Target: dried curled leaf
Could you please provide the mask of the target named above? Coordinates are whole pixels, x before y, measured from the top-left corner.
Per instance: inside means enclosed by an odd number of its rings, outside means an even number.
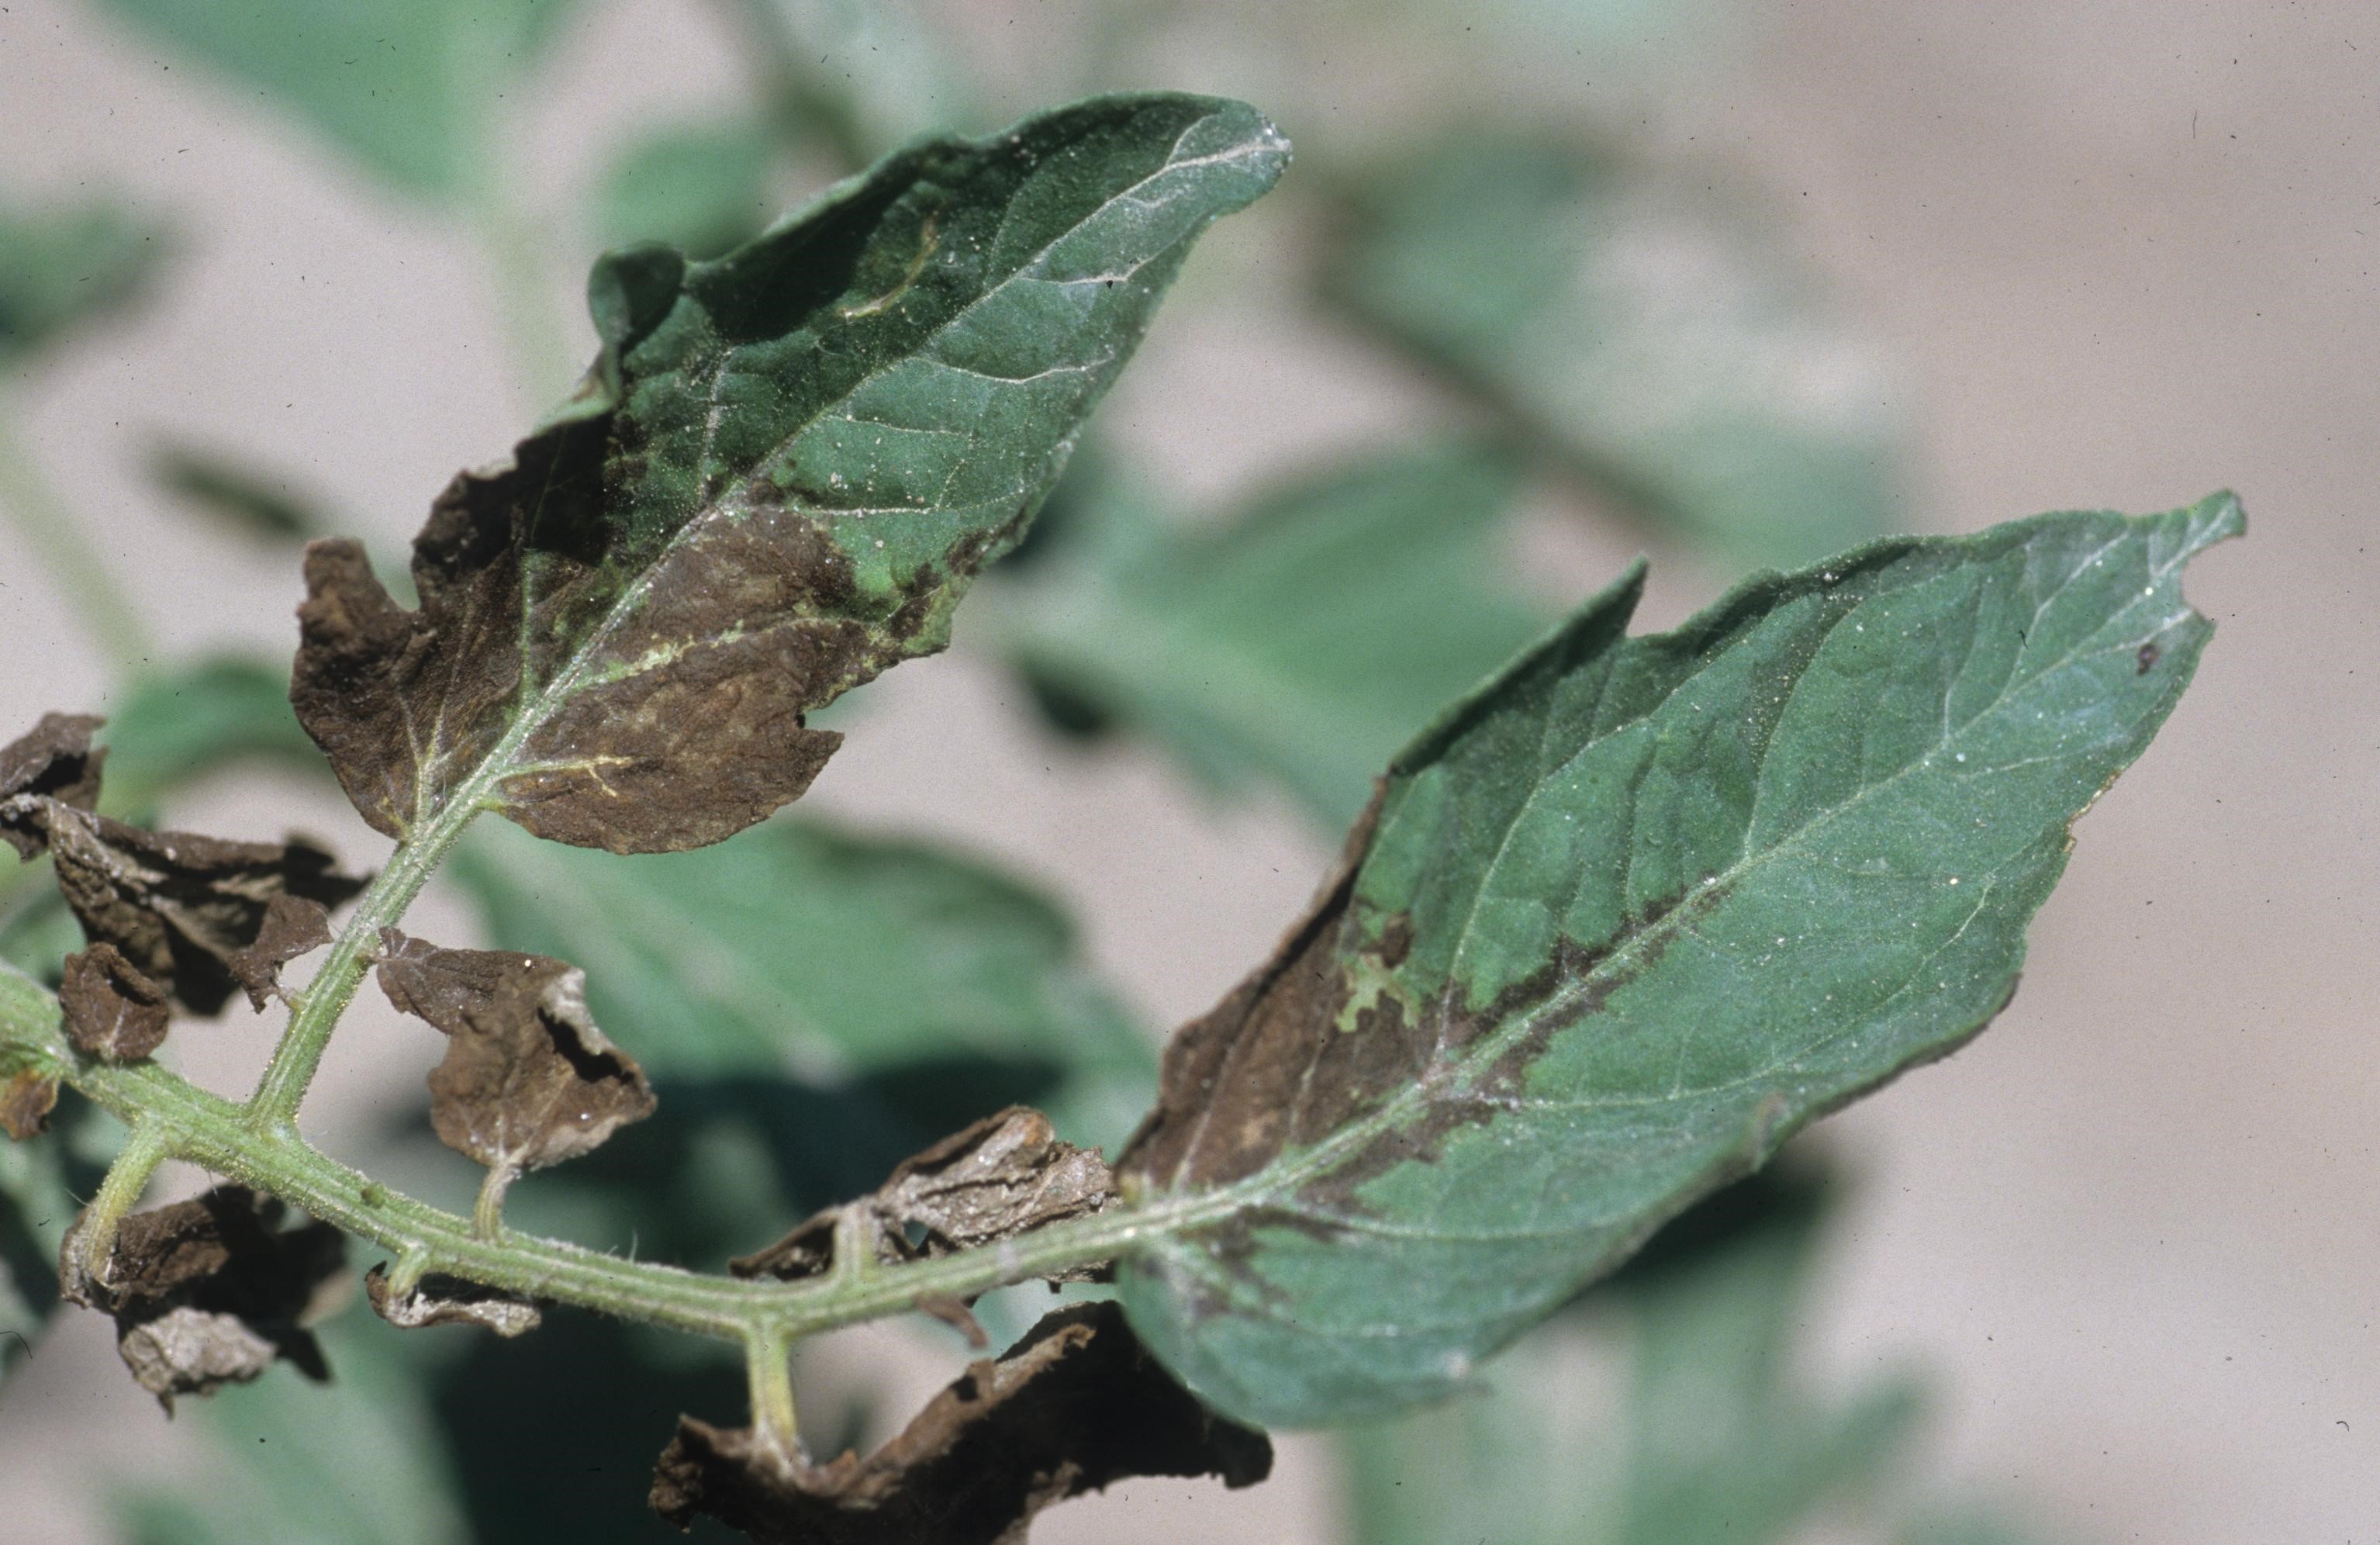
[[[1219,1476],[1233,1489],[1254,1484],[1270,1473],[1271,1449],[1266,1435],[1211,1415],[1142,1348],[1113,1303],[1076,1305],[1048,1316],[998,1360],[979,1360],[929,1404],[905,1429],[864,1460],[849,1451],[823,1466],[783,1453],[749,1429],[722,1430],[686,1417],[660,1461],[650,1501],[663,1518],[684,1529],[707,1514],[765,1545],[1019,1545],[1035,1514],[1054,1503],[1134,1476]]]
[[[538,1304],[455,1278],[429,1276],[404,1293],[395,1290],[385,1265],[376,1265],[368,1272],[363,1285],[373,1311],[394,1326],[409,1329],[445,1325],[477,1325],[509,1339],[536,1328],[542,1317]]]
[[[585,1008],[583,972],[556,959],[505,952],[444,949],[390,929],[382,931],[383,957],[376,973],[382,991],[400,1011],[422,1017],[449,1037],[448,1052],[429,1077],[434,1129],[444,1143],[494,1170],[516,1174],[560,1162],[597,1148],[617,1128],[651,1113],[656,1098],[638,1064],[598,1030]]]
[[[129,1215],[120,1223],[102,1280],[84,1271],[84,1221],[79,1219],[62,1243],[59,1270],[61,1296],[115,1317],[121,1355],[140,1384],[156,1394],[170,1412],[175,1394],[206,1394],[226,1383],[257,1379],[277,1358],[286,1358],[317,1381],[329,1377],[320,1348],[307,1326],[335,1304],[343,1287],[344,1238],[329,1224],[311,1221],[285,1230],[280,1202],[244,1186],[225,1184],[190,1200]]]
[[[803,717],[900,661],[944,648],[953,610],[978,570],[1014,545],[1063,466],[1083,420],[1136,345],[1162,292],[1203,226],[1264,192],[1286,164],[1287,143],[1242,103],[1149,94],[1098,99],[1030,119],[992,139],[914,143],[718,262],[692,263],[663,247],[628,249],[599,262],[589,291],[603,349],[577,397],[494,471],[464,474],[440,497],[414,546],[418,612],[396,605],[351,541],[312,546],[291,699],[366,821],[393,836],[468,797],[552,840],[622,852],[686,850],[728,837],[802,794],[840,740]]]
[[[286,894],[334,906],[359,892],[364,881],[336,872],[332,856],[300,837],[274,843],[228,841],[182,833],[154,833],[52,800],[42,809],[62,893],[91,940],[115,944],[135,967],[197,1012],[210,1015],[220,1009],[237,985],[229,961],[259,937],[273,897]]]
[[[938,1142],[898,1165],[883,1186],[863,1198],[817,1213],[775,1245],[730,1263],[735,1275],[797,1279],[821,1273],[832,1265],[839,1235],[848,1225],[881,1262],[900,1262],[978,1247],[1063,1220],[1098,1212],[1116,1199],[1112,1176],[1100,1153],[1059,1141],[1047,1116],[1026,1107],[1011,1107]]]
[[[28,860],[40,855],[47,845],[46,825],[40,820],[40,799],[52,799],[87,811],[96,804],[105,750],[92,747],[92,737],[105,721],[94,716],[46,713],[34,730],[0,748],[0,836]]]
[[[49,1114],[55,1108],[61,1082],[54,1071],[40,1065],[20,1065],[7,1070],[5,1084],[0,1084],[0,1127],[12,1141],[26,1141],[47,1131]]]
[[[66,957],[59,998],[67,1034],[79,1051],[106,1061],[132,1061],[150,1056],[164,1040],[170,1016],[167,991],[131,963],[113,943],[103,942]]]
[[[253,1008],[261,1012],[270,997],[279,992],[279,969],[290,961],[334,941],[325,906],[303,896],[282,894],[272,898],[255,940],[227,958],[228,968],[248,995]]]

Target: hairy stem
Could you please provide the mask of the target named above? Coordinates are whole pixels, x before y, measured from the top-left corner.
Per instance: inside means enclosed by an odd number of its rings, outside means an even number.
[[[117,1231],[124,1218],[136,1207],[158,1167],[169,1157],[170,1138],[161,1126],[144,1118],[135,1120],[130,1137],[111,1165],[96,1195],[84,1211],[80,1239],[82,1273],[92,1281],[105,1283]]]
[[[492,1242],[501,1239],[504,1230],[502,1219],[504,1198],[516,1174],[510,1166],[500,1164],[489,1168],[477,1195],[472,1216],[473,1234],[479,1238]]]
[[[1188,1226],[1239,1204],[1228,1190],[1111,1210],[971,1251],[789,1283],[705,1275],[510,1231],[495,1241],[480,1237],[469,1220],[407,1197],[314,1150],[287,1124],[259,1125],[241,1105],[205,1091],[155,1063],[107,1064],[76,1053],[63,1040],[56,1000],[30,979],[0,966],[0,1048],[20,1062],[30,1059],[133,1125],[144,1147],[255,1187],[391,1253],[412,1278],[438,1272],[523,1297],[566,1303],[631,1320],[744,1343],[766,1333],[786,1345],[805,1336],[913,1309],[921,1300],[970,1296],[1033,1278],[1117,1259],[1148,1236]]]
[[[41,470],[30,448],[16,432],[5,405],[0,403],[0,505],[23,541],[67,597],[119,678],[128,680],[146,670],[156,655],[156,643],[146,623],[91,540],[91,524],[79,518]]]
[[[351,1003],[378,949],[381,929],[395,925],[477,812],[476,788],[468,785],[443,809],[400,842],[359,899],[355,911],[315,975],[296,1000],[297,1005],[256,1091],[246,1106],[248,1121],[261,1128],[291,1127],[337,1024]]]
[[[773,1321],[755,1327],[746,1339],[752,1423],[756,1431],[788,1462],[799,1460],[797,1418],[790,1371],[791,1341]]]

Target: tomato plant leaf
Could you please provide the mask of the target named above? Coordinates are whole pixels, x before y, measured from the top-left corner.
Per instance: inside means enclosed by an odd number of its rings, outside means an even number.
[[[115,944],[103,941],[66,957],[59,998],[65,1029],[73,1045],[87,1054],[109,1061],[137,1060],[151,1055],[165,1039],[170,1015],[166,991],[132,964]]]
[[[0,200],[0,249],[8,255],[0,268],[0,367],[15,368],[83,322],[117,308],[136,295],[166,247],[164,231],[114,203],[95,201],[71,206],[27,207]]]
[[[1894,373],[1876,347],[1817,294],[1815,281],[1779,257],[1788,247],[1742,203],[1712,191],[1702,177],[1658,176],[1556,145],[1472,137],[1425,156],[1378,194],[1336,279],[1340,293],[1359,313],[1491,398],[1601,485],[1707,547],[1732,567],[1803,563],[1897,527],[1903,430]]]
[[[381,1319],[404,1330],[445,1325],[478,1326],[510,1339],[538,1327],[542,1312],[536,1303],[457,1279],[431,1276],[400,1293],[383,1265],[375,1265],[366,1275],[364,1284],[369,1304]]]
[[[285,893],[272,897],[254,941],[229,955],[225,963],[258,1013],[279,992],[279,969],[292,960],[333,942],[327,909],[316,901]]]
[[[319,773],[322,766],[321,753],[298,722],[289,702],[287,673],[247,658],[226,654],[140,679],[109,716],[103,739],[107,757],[107,811],[139,821],[164,797],[233,760],[253,757]]]
[[[1121,1143],[1154,1087],[1156,1056],[1140,1025],[1087,964],[1072,924],[1047,898],[993,869],[928,844],[875,838],[814,819],[779,819],[710,849],[619,861],[540,842],[492,824],[473,831],[448,868],[476,901],[489,941],[505,949],[604,962],[587,988],[599,1023],[638,1027],[639,1057],[657,1077],[749,1077],[795,1069],[821,1083],[847,1086],[856,1077],[898,1076],[955,1058],[1020,1069],[1035,1087],[1010,1091],[1048,1110],[1061,1137],[1083,1145]],[[938,1110],[919,1127],[901,1131],[879,1162],[889,1162],[953,1124]],[[957,1115],[969,1120],[1003,1101],[996,1094]],[[884,1173],[880,1167],[855,1178],[864,1186]],[[841,1117],[863,1117],[856,1098]]]
[[[343,1271],[345,1242],[337,1229],[316,1221],[284,1229],[282,1203],[243,1186],[223,1184],[196,1198],[126,1216],[116,1232],[103,1281],[81,1270],[81,1222],[67,1233],[60,1262],[61,1294],[72,1302],[113,1314],[117,1323],[120,1354],[140,1385],[157,1395],[169,1411],[176,1393],[210,1393],[225,1383],[252,1380],[285,1356],[316,1381],[329,1377],[321,1351],[306,1325],[324,1308],[325,1287]]]
[[[178,442],[164,442],[151,448],[147,471],[160,487],[194,510],[243,535],[272,543],[293,541],[327,533],[328,524],[312,500],[292,492],[286,479],[203,447]]]
[[[1121,496],[1100,496],[1098,524],[1077,560],[1035,578],[1034,601],[1016,624],[1011,653],[1045,698],[1088,709],[1098,719],[1148,734],[1209,783],[1231,789],[1257,777],[1277,782],[1333,827],[1344,827],[1361,809],[1379,766],[1441,706],[1485,676],[1541,631],[1547,619],[1498,574],[1498,543],[1516,476],[1508,459],[1473,447],[1449,445],[1363,459],[1264,499],[1232,523],[1176,529]]]
[[[337,1376],[328,1383],[277,1378],[224,1390],[194,1410],[177,1417],[202,1434],[203,1486],[149,1469],[112,1477],[108,1490],[126,1545],[235,1545],[305,1541],[310,1545],[458,1545],[488,1535],[469,1513],[443,1433],[421,1349],[366,1316],[343,1315],[324,1322],[315,1333]],[[585,1485],[585,1465],[573,1477]]]
[[[650,1114],[656,1101],[640,1066],[599,1031],[586,1006],[584,973],[558,960],[499,951],[445,949],[384,928],[377,979],[394,1006],[427,1021],[450,1039],[445,1056],[430,1076],[433,1128],[447,1146],[507,1176],[566,1161],[601,1145],[619,1126]]]
[[[1121,1281],[1140,1333],[1196,1390],[1240,1418],[1292,1426],[1381,1412],[1447,1389],[1696,1197],[1761,1163],[1788,1134],[1909,1067],[1953,1052],[1999,1012],[2016,985],[2024,926],[2064,869],[2071,822],[2143,748],[2180,695],[2212,627],[2180,597],[2184,562],[2244,525],[2228,495],[2160,516],[2047,515],[1961,540],[1888,540],[1798,574],[1760,576],[1672,633],[1627,638],[1642,569],[1597,598],[1398,756],[1339,876],[1271,961],[1172,1042],[1159,1105],[1119,1162],[1120,1182],[1153,1226]]]
[[[55,1066],[14,1064],[0,1064],[0,1127],[14,1143],[23,1143],[46,1132],[59,1096],[60,1077]]]
[[[932,1400],[903,1431],[864,1460],[849,1451],[822,1466],[782,1452],[750,1429],[722,1430],[687,1417],[661,1459],[650,1499],[657,1513],[683,1529],[706,1514],[767,1545],[902,1545],[930,1539],[944,1545],[992,1545],[1021,1539],[1031,1518],[1048,1505],[1133,1476],[1220,1476],[1233,1488],[1253,1484],[1269,1474],[1272,1450],[1264,1434],[1214,1417],[1148,1356],[1113,1304],[1076,1305],[1047,1316],[1000,1358],[980,1360]]]
[[[646,132],[617,152],[594,192],[594,221],[609,246],[659,241],[678,248],[693,258],[713,258],[756,236],[767,222],[775,145],[759,125],[729,121],[676,125]]]
[[[336,871],[331,856],[300,837],[279,843],[230,841],[177,832],[152,832],[55,800],[21,796],[0,806],[0,823],[39,830],[54,858],[60,891],[90,940],[115,945],[134,967],[198,1013],[215,1014],[237,986],[232,957],[257,940],[273,896],[286,894],[334,906],[356,895],[365,882]]]
[[[571,6],[571,0],[411,0],[404,6],[372,5],[361,0],[249,0],[229,6],[208,0],[103,0],[107,8],[283,109],[390,185],[414,194],[459,204],[479,193],[496,150],[494,136],[504,97],[525,77]]]
[[[1459,1399],[1344,1434],[1355,1536],[1370,1545],[1433,1545],[1465,1532],[1510,1545],[1575,1545],[1583,1518],[1601,1524],[1585,1536],[1609,1545],[1670,1545],[1730,1540],[1755,1545],[1802,1538],[1820,1509],[1838,1515],[1876,1480],[1913,1430],[1915,1393],[1905,1380],[1887,1377],[1839,1399],[1803,1389],[1793,1366],[1793,1334],[1809,1314],[1807,1281],[1820,1211],[1815,1188],[1764,1186],[1783,1163],[1746,1185],[1766,1189],[1749,1218],[1730,1221],[1720,1237],[1674,1254],[1662,1248],[1674,1231],[1703,1223],[1702,1213],[1742,1210],[1742,1185],[1710,1199],[1666,1230],[1644,1254],[1535,1331]],[[1626,1382],[1614,1400],[1583,1411],[1575,1394],[1617,1351],[1625,1358]]]
[[[1036,1110],[1014,1106],[987,1117],[901,1162],[883,1185],[862,1198],[820,1211],[771,1247],[730,1263],[735,1275],[795,1280],[823,1273],[835,1265],[837,1244],[847,1236],[875,1263],[895,1263],[981,1247],[1059,1221],[1093,1214],[1116,1200],[1112,1175],[1099,1152],[1059,1141],[1048,1117]]]
[[[854,164],[862,164],[916,137],[950,127],[982,126],[967,57],[931,8],[911,0],[740,0],[752,51],[790,134],[805,141],[819,136]]]
[[[395,836],[466,797],[552,840],[623,852],[673,851],[722,840],[801,794],[840,740],[802,717],[899,661],[944,647],[953,608],[978,571],[1016,541],[1199,231],[1268,189],[1285,164],[1287,143],[1251,108],[1209,98],[1106,97],[1035,117],[984,141],[929,140],[895,154],[726,258],[692,265],[666,248],[634,249],[599,262],[589,290],[604,348],[584,394],[495,472],[463,474],[439,500],[415,547],[419,612],[392,602],[351,541],[312,547],[292,699],[367,821]]]
[[[19,801],[0,816],[0,836],[14,845],[21,858],[31,858],[45,851],[48,840],[38,800],[55,800],[80,809],[93,809],[98,800],[105,750],[93,748],[92,738],[103,722],[95,716],[45,713],[33,731],[0,748],[0,801]]]

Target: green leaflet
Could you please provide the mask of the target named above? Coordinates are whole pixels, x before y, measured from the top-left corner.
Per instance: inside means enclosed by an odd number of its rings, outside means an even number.
[[[2183,563],[2244,524],[2227,494],[2164,516],[2048,515],[1961,540],[1890,540],[1795,575],[1758,578],[1674,633],[1625,637],[1642,574],[1622,580],[1444,717],[1393,761],[1378,806],[1351,841],[1351,867],[1269,964],[1169,1048],[1161,1100],[1119,1166],[1148,1220],[1148,1244],[1123,1266],[1123,1293],[1144,1339],[1198,1391],[1236,1417],[1294,1427],[1382,1412],[1448,1389],[1694,1198],[1759,1164],[1791,1130],[1975,1034],[2013,991],[2026,923],[2063,870],[2070,823],[2145,745],[2187,683],[2212,627],[2181,600]]]
[[[1373,201],[1335,283],[1355,310],[1493,399],[1588,474],[1710,550],[1730,569],[1806,562],[1896,528],[1903,427],[1895,380],[1870,345],[1813,293],[1814,282],[1781,261],[1779,241],[1739,207],[1699,185],[1617,168],[1564,147],[1467,138],[1427,157]]]
[[[102,738],[108,750],[102,809],[137,820],[179,786],[237,758],[257,757],[311,772],[321,769],[321,757],[291,712],[285,676],[273,667],[238,656],[223,654],[138,680],[124,701],[111,712]]]
[[[1820,1400],[1799,1387],[1789,1363],[1794,1330],[1807,1311],[1807,1275],[1819,1212],[1809,1195],[1782,1196],[1744,1230],[1624,1291],[1613,1282],[1530,1334],[1524,1353],[1497,1361],[1475,1392],[1395,1422],[1357,1429],[1344,1436],[1354,1524],[1350,1537],[1367,1545],[1427,1545],[1480,1537],[1506,1545],[1767,1545],[1801,1537],[1815,1515],[1857,1498],[1893,1460],[1914,1414],[1914,1392],[1900,1381],[1879,1381],[1847,1401]],[[1614,1403],[1598,1402],[1597,1351],[1613,1340],[1626,1349],[1627,1377]]]
[[[861,164],[921,133],[980,124],[968,63],[940,31],[940,18],[912,0],[741,0],[739,6],[754,54],[764,68],[789,127],[797,136],[820,133],[848,163]]]
[[[55,1116],[52,1134],[20,1143],[0,1138],[0,1380],[5,1380],[30,1352],[57,1300],[55,1265],[59,1245],[79,1207],[67,1176],[68,1157],[62,1135],[55,1127],[63,1112]]]
[[[573,0],[103,0],[104,6],[287,110],[377,176],[408,192],[458,204],[478,194],[492,152],[496,121],[507,93],[516,91]]]
[[[160,486],[193,511],[226,529],[262,542],[293,541],[325,533],[328,527],[312,501],[301,493],[293,493],[286,478],[196,444],[165,441],[153,447],[148,459],[150,474]]]
[[[936,1119],[982,1116],[1003,1102],[987,1085],[1006,1077],[1048,1111],[1069,1140],[1115,1146],[1145,1104],[1155,1076],[1151,1046],[1127,1012],[1082,961],[1070,923],[1044,898],[994,871],[920,844],[865,838],[815,821],[779,820],[702,852],[618,860],[540,843],[504,828],[482,827],[456,852],[449,870],[477,899],[492,945],[601,964],[588,979],[595,1018],[662,1081],[795,1072],[813,1080],[878,1079],[856,1106],[876,1106],[882,1120],[904,1114],[881,1080],[950,1065],[970,1066],[976,1102],[916,1089],[926,1109],[874,1147],[889,1164],[937,1135]],[[851,1175],[863,1189],[880,1174]]]
[[[0,367],[14,368],[81,322],[121,306],[136,293],[164,249],[164,233],[114,202],[93,201],[68,207],[29,208],[0,200]]]
[[[1226,527],[1173,529],[1112,491],[1098,491],[1099,526],[1079,560],[1042,580],[1011,651],[1046,698],[1148,733],[1209,782],[1230,789],[1259,777],[1276,781],[1332,826],[1343,826],[1361,810],[1378,768],[1442,704],[1477,682],[1541,630],[1543,620],[1499,574],[1496,543],[1516,477],[1506,459],[1474,448],[1447,445],[1362,460],[1267,499]]]
[[[1085,418],[1138,342],[1161,293],[1207,225],[1266,191],[1286,164],[1287,143],[1251,108],[1213,99],[1150,94],[1096,99],[1036,117],[985,140],[916,143],[716,262],[690,264],[667,248],[635,248],[598,262],[589,299],[605,347],[580,394],[500,470],[457,478],[415,542],[419,612],[391,602],[351,541],[313,546],[292,700],[366,820],[394,836],[466,808],[492,808],[546,838],[621,852],[672,851],[722,840],[801,794],[840,740],[801,717],[892,664],[946,645],[953,609],[977,572],[1015,542],[1062,468]]]
[[[759,234],[771,213],[767,203],[775,152],[771,137],[758,125],[734,121],[683,124],[650,131],[631,141],[615,155],[595,191],[595,222],[608,246],[659,241],[683,249],[691,257],[712,258]]]

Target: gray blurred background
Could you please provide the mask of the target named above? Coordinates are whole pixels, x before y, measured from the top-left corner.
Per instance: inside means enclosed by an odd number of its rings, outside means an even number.
[[[2252,535],[2192,569],[2192,600],[2219,625],[2196,684],[2145,758],[2083,821],[2070,874],[2042,917],[2016,1003],[1973,1047],[1828,1124],[1823,1141],[1847,1177],[1794,1354],[1818,1388],[1920,1368],[1934,1394],[1906,1485],[2008,1500],[2052,1539],[2191,1542],[2380,1540],[2380,1064],[2372,1052],[2380,991],[2380,560],[2372,511],[2380,472],[2380,13],[2366,4],[1640,4],[1517,22],[1525,7],[1283,2],[1120,12],[1090,3],[943,7],[993,124],[1086,80],[1230,92],[1266,108],[1313,162],[1361,162],[1428,115],[1530,113],[1620,140],[1650,163],[1752,190],[1785,242],[1876,338],[1915,450],[1901,528],[1950,533],[2049,508],[2165,509],[2228,485],[2246,500]],[[113,191],[171,224],[174,250],[139,306],[6,385],[18,435],[80,510],[168,648],[291,646],[291,556],[192,524],[141,469],[160,436],[212,444],[282,470],[380,552],[395,553],[454,469],[498,457],[567,376],[521,367],[482,247],[441,213],[392,195],[244,91],[91,6],[20,0],[0,8],[0,189],[18,200]],[[1141,741],[1067,742],[1043,730],[961,618],[955,650],[874,686],[810,804],[874,827],[948,836],[1066,900],[1094,959],[1155,1025],[1201,1011],[1261,955],[1316,880],[1331,845],[1280,794],[1218,797]],[[1465,405],[1309,301],[1296,255],[1321,237],[1286,199],[1218,226],[1098,422],[1135,479],[1180,508],[1224,505],[1299,470],[1463,421]],[[533,236],[536,322],[585,355],[583,190],[634,126],[743,103],[753,88],[744,40],[698,0],[589,0],[569,17],[505,126],[509,197]],[[133,1476],[212,1474],[205,1445],[124,1380],[98,1317],[78,1315],[0,1395],[8,1539],[112,1539],[109,1487]],[[1146,1482],[1050,1514],[1037,1539],[1339,1539],[1332,1451],[1292,1437],[1267,1488]],[[1648,627],[1677,621],[1733,574],[1540,478],[1509,555],[1519,585],[1560,604],[1653,551]],[[111,675],[64,602],[0,529],[0,735],[52,708],[107,711]],[[176,822],[242,835],[302,825],[369,865],[380,851],[319,784],[226,776],[175,808]],[[334,1052],[314,1133],[405,1110],[436,1047],[392,1032],[370,1003]],[[921,1396],[956,1360],[892,1331],[866,1331],[818,1355],[817,1380],[891,1379]],[[183,1066],[234,1092],[262,1064],[268,1028],[244,1013],[178,1037]],[[469,914],[433,894],[423,928],[459,943]],[[782,202],[817,186],[789,169]]]

